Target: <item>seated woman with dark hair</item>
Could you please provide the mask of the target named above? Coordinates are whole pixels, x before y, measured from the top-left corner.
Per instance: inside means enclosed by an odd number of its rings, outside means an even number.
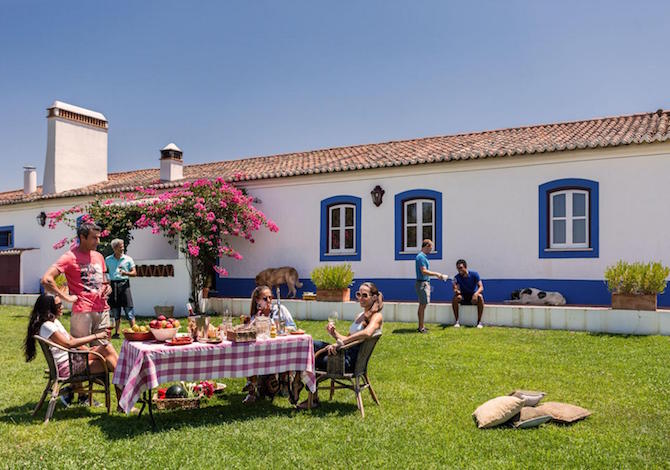
[[[32,361],[36,355],[36,347],[34,335],[38,335],[68,349],[74,349],[89,350],[86,344],[96,340],[108,340],[109,332],[105,331],[78,338],[72,338],[59,320],[62,315],[62,306],[60,298],[47,294],[42,294],[38,298],[33,308],[29,321],[24,346],[24,350],[26,362]],[[104,357],[109,371],[114,371],[118,360],[118,354],[111,343],[89,348]],[[68,353],[58,348],[50,347],[60,377],[68,377],[70,373]],[[88,362],[91,373],[104,372],[103,364],[97,356],[89,355]],[[85,364],[73,364],[73,371],[84,370]],[[120,397],[122,390],[116,385],[117,401]],[[120,407],[116,407],[118,411],[123,411]]]
[[[252,293],[249,316],[253,322],[257,316],[262,316],[269,317],[271,321],[277,320],[280,316],[281,310],[281,318],[286,322],[286,326],[295,328],[296,324],[287,308],[283,305],[279,306],[272,303],[273,298],[271,289],[267,286],[257,286]],[[288,391],[291,373],[287,373],[265,375],[260,377],[254,376],[248,378],[247,383],[243,389],[247,394],[243,401],[244,404],[249,404],[255,402],[258,397],[265,396],[272,398],[281,390],[288,395]]]
[[[347,336],[337,332],[334,324],[329,323],[326,328],[329,334],[337,341],[334,345],[322,341],[314,340],[314,347],[315,354],[323,350],[328,354],[322,353],[315,358],[315,368],[319,370],[327,370],[328,355],[336,355],[339,349],[345,345],[372,337],[376,333],[381,332],[383,321],[382,313],[383,305],[383,295],[372,282],[364,282],[355,295],[364,311],[358,314],[350,326]],[[355,345],[345,350],[345,369],[349,371],[353,370],[358,355],[359,345]],[[318,406],[319,402],[316,391],[313,396],[313,406]],[[307,409],[307,400],[298,405],[300,409]]]

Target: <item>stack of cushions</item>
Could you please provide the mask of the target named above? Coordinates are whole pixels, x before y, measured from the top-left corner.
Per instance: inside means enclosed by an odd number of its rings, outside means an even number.
[[[546,394],[544,392],[517,390],[507,396],[503,396],[492,399],[479,406],[472,415],[478,428],[483,429],[497,426],[508,423],[518,429],[537,427],[551,420],[561,423],[571,423],[587,417],[592,413],[581,407],[564,403],[552,402],[547,402],[539,406],[536,406]]]

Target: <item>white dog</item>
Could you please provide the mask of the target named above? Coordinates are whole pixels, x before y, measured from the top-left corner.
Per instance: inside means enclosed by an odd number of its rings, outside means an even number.
[[[505,301],[505,303],[512,304],[539,305],[566,305],[566,298],[560,292],[549,292],[533,288],[525,288],[525,289],[513,291],[511,295],[511,300]]]

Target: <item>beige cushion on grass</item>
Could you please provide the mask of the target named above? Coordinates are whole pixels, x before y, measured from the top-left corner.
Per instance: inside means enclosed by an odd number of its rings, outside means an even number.
[[[525,406],[532,407],[536,406],[540,401],[546,394],[545,392],[538,391],[516,390],[508,395],[513,396],[524,400]]]
[[[552,415],[546,413],[533,407],[526,407],[528,406],[522,408],[518,416],[513,417],[513,425],[517,428],[527,428],[536,427],[549,421],[552,419]]]
[[[519,413],[523,407],[524,401],[520,398],[509,396],[502,396],[490,400],[479,406],[472,415],[477,425],[480,429],[493,427],[506,422]]]
[[[538,406],[535,409],[547,414],[551,415],[554,420],[563,423],[571,423],[587,417],[592,413],[588,410],[578,406],[565,403],[555,402],[546,402]]]

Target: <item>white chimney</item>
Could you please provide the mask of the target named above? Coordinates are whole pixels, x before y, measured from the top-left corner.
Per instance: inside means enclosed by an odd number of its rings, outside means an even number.
[[[36,168],[33,166],[24,166],[24,194],[30,194],[34,193],[37,189],[37,179]]]
[[[55,101],[48,109],[47,121],[48,127],[47,149],[43,185],[43,194],[51,194],[84,187],[107,180],[107,144],[108,122],[103,114],[59,101]]]
[[[183,162],[182,157],[183,153],[173,142],[161,149],[160,168],[160,180],[163,182],[169,182],[183,179]]]

